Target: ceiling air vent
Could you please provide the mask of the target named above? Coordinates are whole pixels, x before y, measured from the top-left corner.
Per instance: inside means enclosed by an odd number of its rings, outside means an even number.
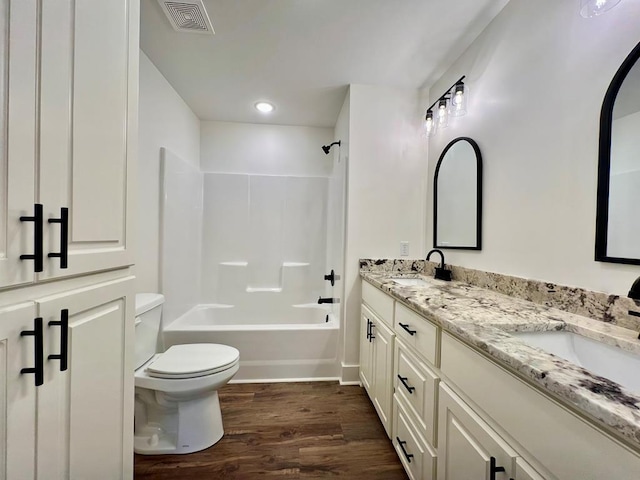
[[[208,34],[215,34],[208,15],[201,0],[188,0],[179,2],[163,0],[158,0],[172,26],[176,31],[181,32]]]

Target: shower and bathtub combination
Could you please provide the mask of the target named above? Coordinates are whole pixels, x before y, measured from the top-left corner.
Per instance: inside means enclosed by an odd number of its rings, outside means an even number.
[[[339,378],[340,302],[340,281],[331,281],[331,270],[342,271],[343,206],[344,184],[341,176],[291,176],[236,174],[203,172],[163,148],[162,163],[161,277],[165,302],[163,336],[165,348],[178,344],[203,343],[219,343],[233,346],[240,351],[240,369],[233,381],[267,381]]]

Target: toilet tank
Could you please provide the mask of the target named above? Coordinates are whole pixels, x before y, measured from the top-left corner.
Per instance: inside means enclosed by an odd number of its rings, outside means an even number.
[[[143,293],[135,295],[135,369],[139,368],[157,352],[157,348],[161,324],[161,320],[162,306],[164,302],[164,296],[160,294],[150,293]]]

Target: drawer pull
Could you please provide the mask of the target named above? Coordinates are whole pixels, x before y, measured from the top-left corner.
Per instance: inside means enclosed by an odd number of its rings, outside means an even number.
[[[409,379],[406,377],[402,377],[399,373],[397,376],[409,393],[410,394],[412,394],[415,389],[416,388],[411,386],[407,383],[405,382]]]
[[[400,327],[401,327],[406,331],[412,336],[416,334],[416,331],[409,328],[409,324],[407,324],[399,323]]]
[[[61,320],[57,321],[48,321],[49,326],[61,326],[60,343],[60,347],[61,349],[59,354],[50,354],[48,357],[49,360],[60,360],[60,371],[66,371],[68,367],[68,313],[69,313],[68,309],[63,309],[61,312]]]
[[[506,472],[505,467],[501,466],[496,466],[496,461],[495,457],[490,457],[490,480],[496,480],[496,473],[501,472]]]
[[[399,437],[395,437],[408,463],[411,463],[411,459],[415,456],[412,454],[408,454],[404,446],[407,442],[405,441],[401,441]]]
[[[68,214],[68,208],[65,207],[61,208],[60,218],[52,218],[48,219],[48,223],[60,223],[60,252],[53,252],[48,254],[48,258],[60,258],[60,269],[66,269],[68,265],[68,231],[69,227]]]
[[[44,382],[44,352],[43,329],[43,319],[40,317],[34,319],[34,330],[25,330],[21,331],[21,336],[34,336],[35,343],[34,352],[35,362],[35,367],[22,368],[20,372],[22,374],[35,374],[35,386],[41,386]]]
[[[43,204],[34,204],[34,216],[22,216],[19,218],[21,222],[34,222],[34,254],[24,254],[19,256],[20,260],[34,260],[34,272],[43,272]]]

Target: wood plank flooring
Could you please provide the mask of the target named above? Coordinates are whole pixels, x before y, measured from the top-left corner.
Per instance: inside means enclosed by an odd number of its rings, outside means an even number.
[[[375,480],[406,480],[407,476],[363,388],[356,386],[341,386],[336,382],[310,382],[304,383],[254,384],[227,384],[219,393],[225,431],[223,439],[209,449],[189,455],[173,455],[135,456],[135,479],[226,480],[247,480],[269,478],[280,478],[284,480],[328,478]]]

